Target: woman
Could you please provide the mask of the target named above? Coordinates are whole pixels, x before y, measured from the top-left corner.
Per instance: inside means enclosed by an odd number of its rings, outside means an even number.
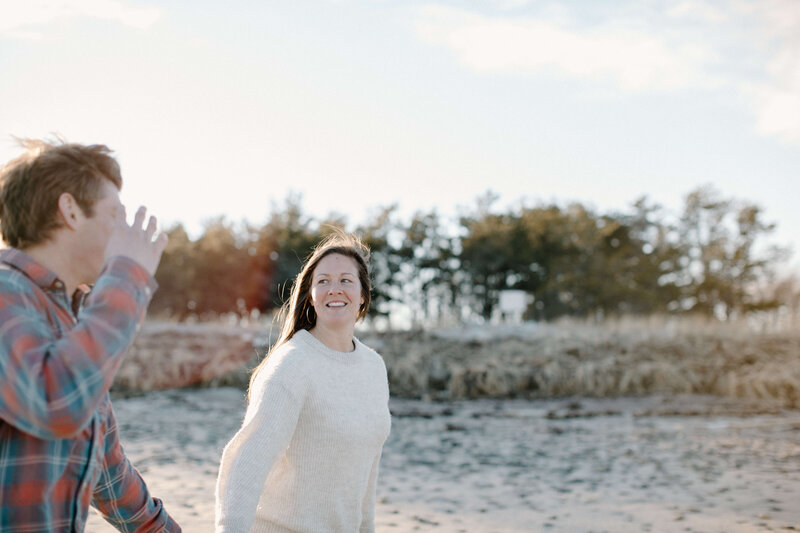
[[[377,473],[382,447],[390,429],[387,372],[381,357],[353,336],[355,322],[366,315],[370,300],[370,284],[367,264],[368,250],[355,236],[334,233],[314,250],[295,281],[289,301],[282,310],[286,317],[279,340],[251,377],[248,405],[242,427],[223,450],[216,492],[216,532],[374,532],[374,511]]]

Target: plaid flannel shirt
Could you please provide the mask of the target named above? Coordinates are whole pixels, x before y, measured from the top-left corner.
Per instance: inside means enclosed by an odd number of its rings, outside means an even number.
[[[112,524],[123,532],[180,532],[157,498],[151,497],[144,482],[123,453],[108,391],[116,372],[140,324],[156,283],[137,262],[121,256],[109,259],[90,294],[69,301],[64,284],[56,275],[16,248],[0,250],[0,529],[3,533],[82,532],[85,526],[90,503]]]

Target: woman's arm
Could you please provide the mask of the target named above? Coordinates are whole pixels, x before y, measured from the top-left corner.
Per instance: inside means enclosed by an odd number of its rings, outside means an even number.
[[[359,533],[374,533],[375,529],[374,520],[375,513],[376,495],[377,480],[381,455],[380,451],[375,458],[372,466],[366,492],[363,499],[362,508],[362,522],[360,528]]]
[[[272,376],[263,379],[259,376],[253,386],[251,396],[242,427],[225,447],[222,456],[216,490],[216,533],[247,533],[253,523],[258,502],[268,475],[272,467],[280,458],[291,441],[303,403],[297,392]],[[261,374],[267,374],[262,369]]]

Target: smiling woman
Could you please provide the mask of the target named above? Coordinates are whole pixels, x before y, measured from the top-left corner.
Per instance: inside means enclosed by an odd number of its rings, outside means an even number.
[[[298,331],[307,330],[330,348],[352,351],[352,339],[355,322],[365,317],[370,303],[371,286],[369,275],[369,250],[356,236],[336,231],[318,245],[304,264],[293,286],[289,300],[281,310],[283,325],[280,337],[272,349],[271,353],[290,340]],[[266,363],[266,358],[254,372],[251,381],[251,389],[256,376]],[[333,313],[338,305],[346,313]]]
[[[370,299],[368,249],[354,236],[337,232],[321,243],[305,263],[294,284],[290,299],[282,310],[284,323],[280,339],[252,375],[247,411],[241,428],[223,450],[216,492],[216,532],[261,532],[374,531],[374,512],[377,474],[382,448],[390,429],[388,380],[382,358],[353,336],[355,322],[366,315]]]
[[[355,323],[365,306],[365,298],[358,274],[359,264],[354,258],[333,252],[321,259],[313,272],[310,303],[317,318],[315,325],[309,332],[329,347],[342,351],[349,351],[355,348],[352,338]]]

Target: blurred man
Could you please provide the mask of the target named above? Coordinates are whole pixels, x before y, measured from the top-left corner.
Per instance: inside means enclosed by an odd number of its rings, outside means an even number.
[[[129,226],[119,196],[122,181],[118,164],[106,146],[23,141],[26,152],[0,169],[0,230],[8,248],[0,250],[0,532],[83,532],[90,503],[121,532],[181,531],[157,498],[151,497],[144,482],[123,453],[108,392],[125,353],[132,342],[156,285],[153,276],[167,241],[163,233],[154,239],[157,221],[152,216],[145,227],[146,210],[141,207]]]

